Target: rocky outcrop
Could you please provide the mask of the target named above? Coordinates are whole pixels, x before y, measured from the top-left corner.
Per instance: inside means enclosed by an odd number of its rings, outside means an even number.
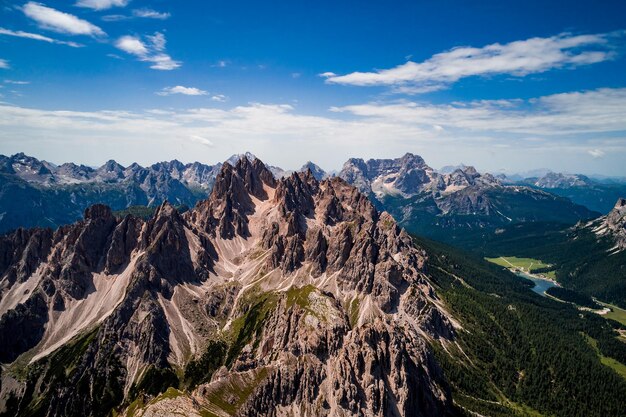
[[[591,224],[595,233],[601,236],[609,236],[615,243],[616,249],[621,250],[626,249],[626,198],[619,198],[614,207],[609,213]]]
[[[456,414],[445,379],[429,348],[428,339],[454,340],[454,332],[424,269],[425,255],[386,213],[379,213],[367,197],[338,177],[319,181],[310,169],[276,180],[260,159],[247,157],[223,165],[210,197],[182,215],[170,203],[162,203],[148,221],[129,216],[117,219],[106,206],[96,205],[86,210],[82,221],[56,230],[18,231],[0,241],[1,294],[0,303],[0,334],[15,333],[20,336],[17,341],[1,337],[0,359],[8,369],[27,364],[26,380],[13,379],[13,373],[3,373],[2,397],[18,397],[18,405],[5,411],[19,416],[33,410],[49,416],[80,415],[130,414],[129,403],[144,396],[142,413],[170,413],[254,416],[262,415],[379,416],[443,416]],[[157,396],[169,387],[180,388],[180,396]],[[182,170],[184,166],[175,164],[161,169]]]

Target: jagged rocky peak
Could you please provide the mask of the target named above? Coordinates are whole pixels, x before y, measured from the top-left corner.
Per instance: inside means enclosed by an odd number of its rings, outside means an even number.
[[[53,172],[56,168],[56,166],[46,161],[41,161],[36,158],[26,155],[23,153],[18,153],[9,157],[2,155],[0,158],[0,169],[3,173],[15,175],[24,180],[49,184],[54,181]]]
[[[393,194],[411,195],[423,190],[424,185],[431,183],[433,178],[437,174],[425,162],[420,156],[408,153],[400,158],[394,159],[371,159],[365,162],[361,159],[354,158],[347,161],[339,174],[339,176],[366,193],[373,192],[378,195]]]
[[[501,185],[500,181],[490,174],[480,174],[474,167],[462,165],[448,173],[443,174],[436,171],[426,164],[422,157],[407,152],[403,157],[395,159],[371,159],[366,162],[361,159],[351,159],[346,162],[339,176],[365,193],[373,193],[379,198],[387,195],[409,197],[424,193],[433,193],[438,195],[442,193],[453,193],[471,186],[493,187]]]
[[[114,160],[109,160],[96,170],[97,176],[97,180],[108,182],[113,182],[123,180],[125,177],[125,167],[121,165]]]
[[[249,161],[253,161],[257,159],[257,157],[252,153],[248,151],[244,152],[246,153],[236,154],[235,154],[228,158],[225,162],[228,163],[233,166],[237,164],[238,160],[243,159],[248,159]]]
[[[302,172],[306,172],[304,171],[310,170],[315,178],[319,181],[323,180],[327,175],[327,174],[324,170],[314,163],[310,161],[308,161],[301,167],[299,171]]]
[[[188,415],[290,415],[447,416],[455,413],[448,387],[428,343],[432,337],[452,343],[455,333],[424,268],[426,256],[387,213],[379,213],[367,197],[338,177],[319,181],[309,169],[277,180],[259,159],[240,158],[235,164],[222,165],[210,197],[182,215],[169,203],[162,203],[148,222],[129,215],[116,219],[105,205],[88,208],[82,221],[56,230],[19,230],[0,239],[0,333],[17,337],[0,339],[0,360],[3,364],[1,398],[19,400],[0,403],[7,413],[17,415],[36,406],[48,416],[87,414],[92,410],[129,415],[141,408],[144,415],[166,415],[178,412]],[[170,385],[181,389],[180,396],[156,396]]]

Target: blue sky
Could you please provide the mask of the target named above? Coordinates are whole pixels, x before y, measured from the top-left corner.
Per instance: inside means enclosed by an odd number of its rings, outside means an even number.
[[[126,164],[135,161],[145,164],[172,159],[212,163],[247,150],[276,165],[294,169],[310,159],[327,169],[337,169],[349,157],[397,157],[408,151],[420,154],[434,167],[463,162],[490,171],[522,171],[542,167],[589,174],[626,175],[626,22],[625,1],[518,1],[306,2],[244,2],[108,0],[78,0],[72,1],[0,2],[0,153],[9,154],[21,151],[58,163],[69,161],[98,165],[111,158]]]

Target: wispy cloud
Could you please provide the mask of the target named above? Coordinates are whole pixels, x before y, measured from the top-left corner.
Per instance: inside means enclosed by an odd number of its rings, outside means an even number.
[[[141,61],[149,62],[152,64],[150,68],[158,70],[172,70],[178,68],[183,64],[179,61],[174,60],[165,52],[166,41],[165,36],[158,32],[153,35],[146,36],[146,42],[138,37],[129,35],[120,37],[115,44],[117,48],[136,57]]]
[[[10,66],[7,60],[3,59],[0,59],[0,69],[9,69],[10,67]]]
[[[606,155],[605,152],[599,149],[593,149],[588,151],[588,153],[594,158],[601,158],[605,156]]]
[[[79,0],[75,5],[79,7],[89,8],[95,10],[103,10],[108,9],[114,7],[125,7],[129,2],[129,0]]]
[[[193,87],[175,86],[173,87],[167,87],[156,93],[157,95],[166,96],[175,94],[179,94],[193,96],[207,95],[209,92]]]
[[[142,18],[162,20],[166,20],[171,16],[170,13],[164,12],[159,12],[152,9],[146,8],[132,10],[132,15],[118,14],[114,14],[102,16],[102,20],[109,22],[113,22],[124,21],[138,18]]]
[[[140,9],[136,9],[132,11],[133,16],[143,18],[148,18],[162,20],[168,19],[170,17],[170,13],[164,12],[159,12],[152,9],[146,8],[142,8]]]
[[[114,22],[123,21],[131,19],[131,16],[124,15],[120,14],[113,14],[111,15],[105,15],[101,17],[102,20],[108,22]]]
[[[6,79],[5,78],[4,83],[8,84],[19,85],[25,85],[30,84],[30,81],[12,80]]]
[[[191,141],[209,147],[214,147],[214,143],[210,140],[206,138],[196,135],[192,135],[189,137]]]
[[[221,94],[216,94],[211,97],[211,100],[218,102],[224,102],[228,99],[227,98],[225,95]]]
[[[83,45],[73,42],[62,41],[38,34],[21,31],[14,31],[0,27],[0,35],[5,35],[10,36],[30,39],[42,41],[50,43],[67,45],[73,47],[82,47]]]
[[[22,9],[25,15],[35,21],[43,29],[49,30],[61,33],[76,35],[101,36],[106,36],[105,32],[100,28],[87,21],[70,14],[45,6],[43,4],[31,1],[25,4]]]
[[[545,38],[538,37],[503,44],[495,43],[480,48],[472,47],[459,47],[437,54],[422,62],[410,61],[390,69],[377,70],[372,72],[355,72],[344,75],[327,72],[320,74],[328,83],[361,86],[387,86],[398,92],[411,94],[428,92],[445,88],[464,78],[474,76],[491,76],[501,74],[506,74],[519,77],[561,68],[573,68],[613,59],[612,41],[623,37],[626,33],[621,31],[603,34],[577,35],[565,33]]]

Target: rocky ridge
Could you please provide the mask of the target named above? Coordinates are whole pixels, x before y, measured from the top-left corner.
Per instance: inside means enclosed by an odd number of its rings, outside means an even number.
[[[389,214],[378,212],[366,196],[337,177],[319,181],[310,170],[277,180],[259,159],[239,158],[235,165],[223,164],[210,196],[182,215],[164,202],[149,221],[129,216],[117,219],[107,206],[97,205],[86,210],[83,221],[56,229],[21,229],[0,238],[0,334],[18,337],[0,339],[0,360],[3,364],[0,408],[15,415],[106,415],[112,408],[125,415],[155,415],[176,411],[189,415],[369,415],[435,416],[455,414],[447,384],[429,348],[429,338],[452,343],[455,331],[424,270],[425,252],[417,248]],[[162,169],[181,170],[180,165]],[[106,172],[120,171],[115,165]]]
[[[156,163],[147,168],[135,163],[125,167],[112,160],[108,161],[100,167],[96,168],[72,163],[65,163],[59,166],[19,153],[11,156],[0,155],[0,172],[6,174],[13,174],[26,181],[48,187],[67,185],[98,183],[112,184],[132,181],[137,183],[144,191],[149,192],[168,186],[172,187],[175,180],[188,187],[196,187],[205,191],[210,191],[216,176],[221,167],[221,163],[212,166],[203,164],[197,162],[184,164],[176,160]]]

